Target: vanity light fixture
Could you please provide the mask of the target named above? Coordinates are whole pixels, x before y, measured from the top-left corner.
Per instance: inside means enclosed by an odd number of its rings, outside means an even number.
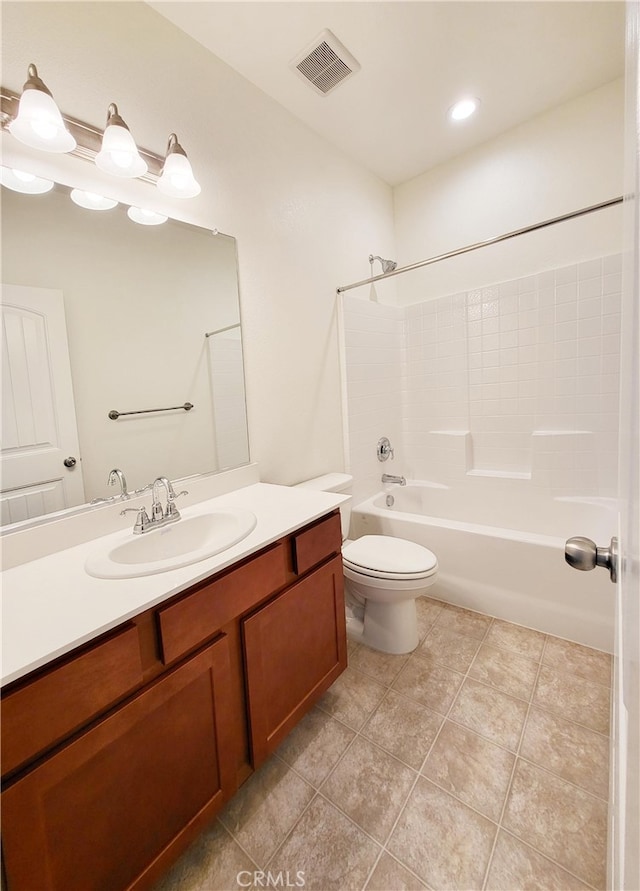
[[[167,221],[168,217],[165,215],[146,209],[132,206],[128,208],[127,213],[128,217],[134,222],[144,225],[151,226],[159,225]]]
[[[194,177],[190,162],[175,133],[170,133],[164,165],[156,187],[166,195],[173,197],[181,197],[188,198],[197,196],[202,189]]]
[[[76,189],[72,189],[70,195],[72,201],[77,205],[86,209],[93,210],[102,211],[111,209],[117,206],[118,202],[114,200],[93,192]]]
[[[18,108],[18,113],[9,126],[10,133],[22,143],[34,148],[49,152],[64,153],[72,151],[76,146],[76,140],[67,129],[59,110],[50,91],[38,75],[36,65],[32,63],[28,67],[28,78],[24,85]]]
[[[114,102],[108,106],[107,123],[103,136],[101,149],[95,158],[96,165],[103,171],[117,176],[133,178],[141,176],[146,173],[148,168],[146,163],[140,155],[127,125],[120,115]]]
[[[61,113],[53,99],[49,90],[39,77],[35,64],[29,64],[29,76],[21,95],[0,85],[0,127],[25,144],[48,152],[67,152],[86,161],[94,161],[101,171],[123,178],[138,178],[145,182],[157,185],[160,191],[169,197],[188,198],[200,194],[201,188],[195,178],[190,162],[175,133],[170,134],[164,157],[144,148],[138,148],[115,103],[109,103],[104,131],[88,123]],[[93,202],[90,209],[98,209]]]
[[[455,122],[461,121],[466,119],[475,113],[480,103],[479,99],[472,97],[466,97],[455,103],[448,111],[449,119]]]
[[[27,172],[2,166],[0,169],[0,183],[13,191],[29,194],[42,194],[50,191],[54,187],[54,182],[34,175]]]

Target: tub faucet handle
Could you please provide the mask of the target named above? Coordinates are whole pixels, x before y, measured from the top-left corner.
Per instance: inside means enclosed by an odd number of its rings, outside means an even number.
[[[383,437],[378,441],[377,448],[377,454],[378,460],[382,462],[388,460],[389,457],[394,458],[394,450],[391,445],[390,441],[387,437]]]

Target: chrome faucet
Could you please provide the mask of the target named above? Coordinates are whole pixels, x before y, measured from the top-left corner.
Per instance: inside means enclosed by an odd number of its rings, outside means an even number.
[[[159,499],[159,494],[158,490],[159,486],[164,486],[166,491],[167,503],[168,505],[170,494],[173,490],[171,482],[165,477],[157,477],[152,484],[152,495],[151,518],[156,523],[164,519],[164,510]]]
[[[123,472],[119,468],[114,468],[109,473],[107,483],[110,487],[119,483],[120,489],[120,494],[106,497],[98,497],[91,500],[89,504],[93,505],[111,503],[117,500],[128,500],[133,495],[138,494],[138,491],[131,493],[128,492],[126,479]]]
[[[152,484],[148,484],[131,492],[128,491],[126,479],[124,473],[119,468],[114,468],[109,473],[107,481],[109,486],[114,486],[119,483],[120,490],[119,494],[106,497],[99,497],[92,499],[89,503],[92,505],[110,504],[117,501],[127,500],[148,490],[152,487]]]
[[[120,486],[120,497],[123,499],[127,499],[131,496],[127,490],[127,482],[124,474],[119,468],[114,468],[109,473],[107,482],[109,486],[114,486],[118,483]]]
[[[406,479],[404,476],[400,476],[383,473],[381,479],[383,483],[397,484],[401,486],[406,486]]]
[[[175,505],[175,499],[181,495],[189,494],[185,491],[176,494],[173,488],[171,481],[165,477],[157,477],[152,484],[152,511],[151,518],[157,522],[161,521],[165,523],[172,522],[180,519],[180,514]],[[163,509],[158,497],[158,486],[164,486],[166,493],[166,507],[163,511]]]
[[[152,497],[151,516],[148,515],[145,506],[138,509],[130,508],[121,511],[121,516],[131,511],[136,512],[137,516],[133,529],[134,534],[140,534],[176,521],[180,519],[180,514],[175,505],[175,501],[178,497],[189,494],[186,490],[176,494],[169,479],[165,477],[157,477],[151,485],[144,487],[152,489]],[[163,509],[159,496],[158,490],[162,485],[166,492],[166,507]]]

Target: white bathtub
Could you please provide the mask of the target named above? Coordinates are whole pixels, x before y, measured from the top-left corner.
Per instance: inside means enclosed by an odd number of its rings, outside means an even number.
[[[609,652],[613,649],[615,589],[604,569],[581,573],[569,567],[564,560],[565,539],[575,535],[585,535],[604,547],[616,531],[616,519],[611,502],[604,499],[544,498],[542,494],[517,480],[481,480],[459,491],[434,483],[410,481],[406,487],[393,486],[352,508],[351,537],[369,534],[387,534],[411,540],[430,548],[437,556],[439,564],[438,582],[429,589],[429,596]],[[389,494],[395,499],[392,507],[385,504]]]

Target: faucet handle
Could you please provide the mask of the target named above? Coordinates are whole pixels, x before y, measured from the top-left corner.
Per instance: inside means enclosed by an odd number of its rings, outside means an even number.
[[[166,509],[164,514],[165,518],[179,518],[179,513],[175,505],[175,499],[181,496],[190,494],[186,490],[176,493],[172,490],[168,497]]]
[[[147,513],[145,506],[138,508],[127,508],[122,510],[119,515],[123,516],[129,512],[135,512],[137,515],[133,530],[134,534],[140,533],[146,530],[151,521]]]
[[[138,495],[146,492],[152,489],[153,483],[149,483],[137,489],[136,489],[129,493],[130,496]]]
[[[377,454],[378,460],[382,462],[386,461],[389,457],[394,458],[394,450],[387,436],[385,436],[378,441],[377,448]]]

